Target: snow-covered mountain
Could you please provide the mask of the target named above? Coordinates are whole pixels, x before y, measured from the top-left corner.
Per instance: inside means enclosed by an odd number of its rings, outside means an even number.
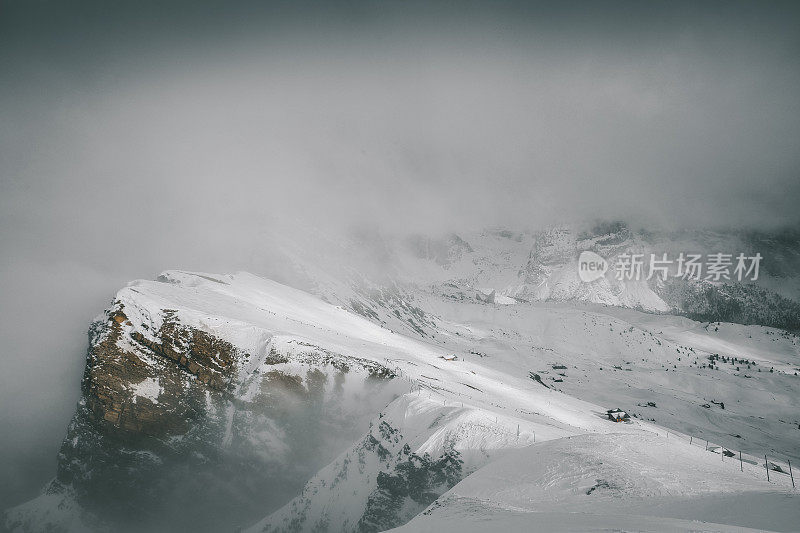
[[[413,280],[426,279],[431,282],[457,287],[468,294],[476,289],[526,301],[581,301],[654,312],[677,314],[708,321],[720,320],[800,330],[800,276],[800,234],[789,230],[777,233],[690,231],[675,232],[632,230],[622,222],[556,226],[538,231],[513,232],[503,229],[487,230],[424,240],[426,246],[420,246],[416,240],[412,252],[417,258],[436,263],[440,268],[421,268],[412,261],[397,260]],[[715,253],[729,255],[725,276],[718,279],[703,269],[697,276],[678,276],[680,255],[701,255],[701,269]],[[582,281],[579,275],[579,256],[584,251],[594,252],[607,261],[608,269],[602,276],[591,282]],[[762,255],[757,278],[735,275],[736,258],[740,253],[747,258]],[[614,270],[624,257],[641,256],[640,276],[629,276]],[[657,262],[667,257],[668,273],[649,276],[651,255]]]
[[[291,266],[281,271],[282,280],[396,330],[416,335],[435,334],[436,324],[425,312],[423,301],[431,293],[462,301],[492,298],[494,303],[543,302],[582,302],[684,316],[702,321],[719,321],[770,326],[797,332],[800,328],[800,232],[789,229],[776,232],[633,229],[622,222],[598,222],[554,226],[538,230],[511,231],[500,227],[435,236],[398,236],[360,230],[344,237],[310,229],[303,230],[303,239],[281,237],[282,231],[262,243],[259,249],[270,257],[263,260]],[[586,283],[579,275],[579,259],[583,252],[591,252],[605,259],[608,268],[600,278]],[[747,259],[760,256],[757,271],[736,273],[738,255]],[[642,262],[639,275],[633,277],[617,269],[634,255]],[[724,254],[728,262],[718,280],[709,269],[715,254]],[[701,264],[697,272],[681,264],[681,257]],[[658,262],[651,277],[650,258]],[[656,270],[666,257],[666,271]]]
[[[92,323],[82,396],[58,456],[58,473],[39,498],[5,512],[5,527],[14,531],[380,531],[405,525],[403,530],[586,530],[591,527],[674,531],[754,529],[791,530],[800,519],[800,501],[791,490],[787,458],[800,462],[800,375],[800,340],[793,332],[759,325],[693,321],[673,300],[667,284],[600,279],[587,284],[577,276],[577,254],[588,249],[609,260],[634,250],[711,250],[723,245],[733,250],[747,239],[730,235],[672,237],[636,234],[621,225],[583,230],[556,227],[542,232],[485,231],[442,238],[389,239],[365,233],[345,242],[320,238],[319,246],[275,246],[301,275],[303,290],[246,273],[227,275],[166,271],[154,281],[136,280],[118,292],[109,308]],[[763,254],[775,258],[757,289],[792,296],[794,254],[780,241]],[[707,287],[722,293],[726,284],[682,283],[703,303]],[[631,414],[629,423],[612,423],[604,413],[616,406]],[[372,256],[359,267],[351,266],[342,257],[358,253]],[[756,501],[752,514],[722,511]],[[773,473],[768,483],[762,460],[766,453]]]

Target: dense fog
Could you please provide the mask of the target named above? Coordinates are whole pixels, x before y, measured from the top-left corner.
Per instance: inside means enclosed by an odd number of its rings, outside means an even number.
[[[528,2],[453,3],[397,2],[295,4],[199,2],[170,3],[36,2],[2,0],[0,6],[0,428],[1,508],[29,499],[54,472],[57,449],[78,396],[89,322],[125,283],[170,268],[223,272],[247,270],[285,280],[285,266],[268,252],[274,237],[301,243],[318,226],[330,232],[441,232],[495,224],[519,228],[590,218],[620,218],[654,226],[779,228],[800,223],[800,124],[796,97],[800,92],[800,10],[789,4],[718,3],[650,5],[594,3],[556,8]]]

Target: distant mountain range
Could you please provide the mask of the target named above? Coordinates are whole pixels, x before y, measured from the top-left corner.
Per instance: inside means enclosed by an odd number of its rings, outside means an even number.
[[[471,298],[492,292],[522,302],[584,302],[685,316],[701,321],[719,321],[762,325],[797,331],[800,325],[800,232],[792,230],[769,233],[750,231],[687,231],[673,232],[632,230],[622,222],[557,226],[538,231],[515,231],[496,229],[447,235],[439,238],[416,236],[398,240],[385,239],[380,243],[392,272],[389,278],[408,287],[436,287],[437,291],[459,297]],[[597,280],[587,283],[579,277],[578,259],[582,251],[593,251],[608,262],[608,270]],[[640,276],[621,279],[614,267],[626,257],[638,256],[643,263]],[[690,277],[679,276],[679,260],[682,254],[685,260],[692,255],[700,256],[701,271]],[[714,254],[727,254],[729,263],[718,280],[706,270]],[[738,279],[736,268],[739,254],[744,255],[746,268],[752,267],[752,258],[760,255],[758,270]],[[386,305],[384,301],[368,298],[354,307],[355,311],[369,314]],[[666,277],[659,272],[648,278],[651,255],[657,262],[666,258],[669,263]],[[371,280],[362,280],[367,286],[375,283]]]

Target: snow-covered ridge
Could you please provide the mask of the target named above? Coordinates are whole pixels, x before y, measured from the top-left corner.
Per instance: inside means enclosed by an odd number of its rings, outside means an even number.
[[[533,444],[537,429],[542,440],[571,433],[529,422],[517,427],[509,417],[492,417],[489,412],[472,407],[448,406],[437,397],[418,391],[395,400],[373,421],[367,434],[309,481],[301,494],[278,511],[251,528],[251,532],[296,530],[309,531],[323,524],[331,531],[366,531],[388,527],[408,520],[422,510],[444,491],[497,456],[510,450]]]
[[[154,318],[157,310],[175,309],[179,323],[202,330],[230,342],[257,361],[263,361],[268,353],[271,339],[280,339],[285,345],[306,343],[329,351],[382,364],[401,372],[410,383],[445,384],[453,400],[467,396],[485,397],[481,403],[506,402],[516,396],[515,403],[528,407],[537,406],[549,411],[548,416],[568,425],[574,424],[585,429],[601,427],[593,415],[585,413],[586,405],[545,390],[530,389],[525,376],[515,379],[506,376],[501,393],[495,372],[465,360],[452,366],[441,359],[450,352],[438,344],[410,338],[387,329],[342,308],[326,303],[307,293],[246,273],[222,276],[171,271],[159,275],[160,281],[135,281],[118,293],[116,299],[124,305],[134,330],[150,331],[159,324]],[[252,364],[244,370],[257,368]],[[476,389],[484,392],[476,395]]]
[[[246,465],[238,479],[246,494],[226,485],[223,493],[251,499],[246,516],[239,512],[237,524],[259,531],[377,531],[404,523],[425,509],[449,509],[463,518],[493,508],[521,513],[538,512],[499,498],[477,507],[463,504],[481,496],[456,492],[463,483],[491,474],[494,462],[525,448],[568,454],[573,439],[622,456],[657,444],[666,456],[683,458],[672,478],[673,486],[695,482],[686,469],[709,466],[683,448],[682,439],[668,437],[663,425],[753,454],[771,444],[770,454],[791,454],[797,405],[795,368],[800,368],[800,341],[781,330],[725,324],[702,324],[683,318],[570,302],[501,304],[471,298],[459,299],[435,291],[414,293],[415,301],[431,319],[427,334],[400,333],[378,317],[369,318],[294,288],[243,272],[227,275],[166,271],[156,281],[138,280],[119,291],[112,306],[93,324],[86,392],[62,449],[59,489],[8,514],[7,523],[35,532],[39,505],[50,507],[59,496],[70,509],[92,501],[85,489],[117,463],[131,465],[129,472],[157,472],[162,479],[169,474],[170,454],[193,457],[198,472],[217,472],[213,457],[223,457],[222,468]],[[664,477],[664,472],[630,472],[617,465],[632,497],[650,494],[639,489]],[[727,474],[730,482],[716,492],[748,490],[766,493],[750,472]],[[212,527],[225,529],[226,500],[218,497],[197,505],[219,521]],[[275,484],[298,495],[285,506],[260,507]],[[99,421],[91,417],[90,407],[99,400],[123,415]],[[143,437],[139,448],[121,451],[108,439],[119,435]],[[635,416],[628,424],[616,424],[603,415],[609,407],[621,407]],[[144,436],[122,421],[129,412],[139,415],[154,430]],[[768,486],[783,498],[788,481],[782,477]],[[213,365],[220,379],[203,380],[202,364]],[[532,483],[537,490],[547,486],[537,471]],[[198,527],[190,517],[180,516],[182,527]],[[91,522],[82,509],[68,516]],[[162,433],[158,421],[175,421]],[[182,491],[191,495],[198,487],[189,483]],[[523,474],[529,466],[523,461],[515,466]],[[147,505],[161,513],[157,498]],[[594,473],[587,469],[578,487]]]

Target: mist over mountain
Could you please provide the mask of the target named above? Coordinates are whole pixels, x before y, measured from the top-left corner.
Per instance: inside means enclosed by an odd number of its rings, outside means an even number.
[[[114,454],[142,428],[125,427],[125,415],[102,427],[106,410],[80,407],[98,393],[85,387],[88,372],[112,381],[111,411],[141,413],[134,386],[170,376],[174,419],[204,420],[191,435],[207,462],[201,476],[160,440],[177,436],[178,423],[145,436],[126,459],[162,454],[172,478],[144,467],[125,495],[151,509],[156,528],[158,499],[170,508],[168,492],[214,480],[215,494],[255,524],[287,501],[324,507],[325,498],[304,499],[340,454],[378,453],[367,488],[332,520],[361,520],[372,527],[399,525],[443,495],[458,478],[485,466],[454,433],[455,448],[424,430],[441,414],[456,428],[514,399],[504,394],[480,401],[476,412],[444,413],[435,408],[403,429],[404,410],[422,408],[405,398],[386,411],[397,377],[347,425],[329,435],[312,427],[313,413],[334,412],[331,396],[356,405],[360,387],[334,387],[344,359],[348,378],[395,367],[355,342],[334,347],[314,336],[314,356],[280,349],[282,370],[297,387],[282,400],[319,407],[291,418],[276,404],[220,389],[209,403],[200,400],[208,388],[186,365],[135,340],[138,323],[103,347],[98,331],[114,331],[115,295],[134,280],[155,280],[164,271],[239,277],[239,271],[300,292],[311,306],[330,304],[392,335],[434,346],[434,353],[401,346],[389,358],[448,355],[450,338],[492,372],[524,377],[520,388],[551,382],[547,364],[584,357],[580,372],[619,367],[643,354],[608,340],[607,350],[574,349],[557,328],[532,332],[530,322],[547,325],[564,307],[578,343],[600,332],[577,318],[587,311],[621,338],[617,319],[680,350],[760,362],[762,373],[735,362],[719,393],[756,381],[764,391],[793,390],[794,336],[799,327],[800,127],[795,94],[800,93],[800,10],[792,3],[712,3],[380,2],[134,2],[0,0],[0,428],[0,508],[31,502],[57,473],[62,496],[73,489],[78,509],[108,488],[80,482],[84,458],[105,456],[109,484],[126,462]],[[762,452],[771,434],[778,435],[774,451],[791,455],[791,398],[749,430],[737,427],[751,412],[715,412],[705,428],[706,408],[686,414],[685,405],[706,405],[708,361],[692,365],[690,386],[665,402],[679,405],[656,423],[688,432],[679,416],[719,439],[741,434],[747,452]],[[683,280],[672,271],[664,280],[618,281],[613,264],[631,253],[762,254],[759,280]],[[287,490],[252,496],[267,478],[254,476],[244,488],[224,479],[227,466],[246,478],[267,448],[224,448],[226,421],[259,418],[248,432],[285,435],[269,445],[294,447],[302,427],[315,435],[293,459],[269,464]],[[600,376],[592,387],[563,390],[580,401],[633,410],[651,400],[627,395],[629,381],[607,382]],[[289,326],[261,323],[222,296],[205,313],[310,343]],[[578,277],[578,256],[588,249],[610,262],[605,277],[587,285]],[[197,308],[156,289],[163,302],[135,301],[158,326],[167,310]],[[508,450],[515,425],[542,421],[496,421],[503,438],[467,431],[487,447]],[[105,373],[86,356],[95,352],[113,361],[127,353],[148,361],[137,374],[122,364]],[[237,349],[225,371],[252,382],[239,336],[215,337]],[[632,373],[659,391],[664,384],[642,376],[680,362],[664,355]],[[576,403],[577,429],[561,427],[552,439],[597,430]],[[744,404],[774,410],[754,387],[731,393]],[[175,319],[177,330],[214,334],[210,322]],[[191,347],[170,329],[146,339]],[[379,430],[382,411],[404,439]],[[262,281],[237,285],[252,300]],[[206,291],[202,276],[181,289]],[[236,430],[228,443],[246,442],[250,433]],[[178,513],[160,524],[193,524]],[[262,308],[284,317],[286,308],[260,302]],[[226,409],[234,403],[246,413],[227,418]],[[136,488],[171,480],[143,495]],[[131,510],[107,509],[115,520]],[[291,521],[300,517],[286,511],[274,516]],[[301,318],[320,327],[318,314]],[[208,501],[191,502],[200,513]]]

